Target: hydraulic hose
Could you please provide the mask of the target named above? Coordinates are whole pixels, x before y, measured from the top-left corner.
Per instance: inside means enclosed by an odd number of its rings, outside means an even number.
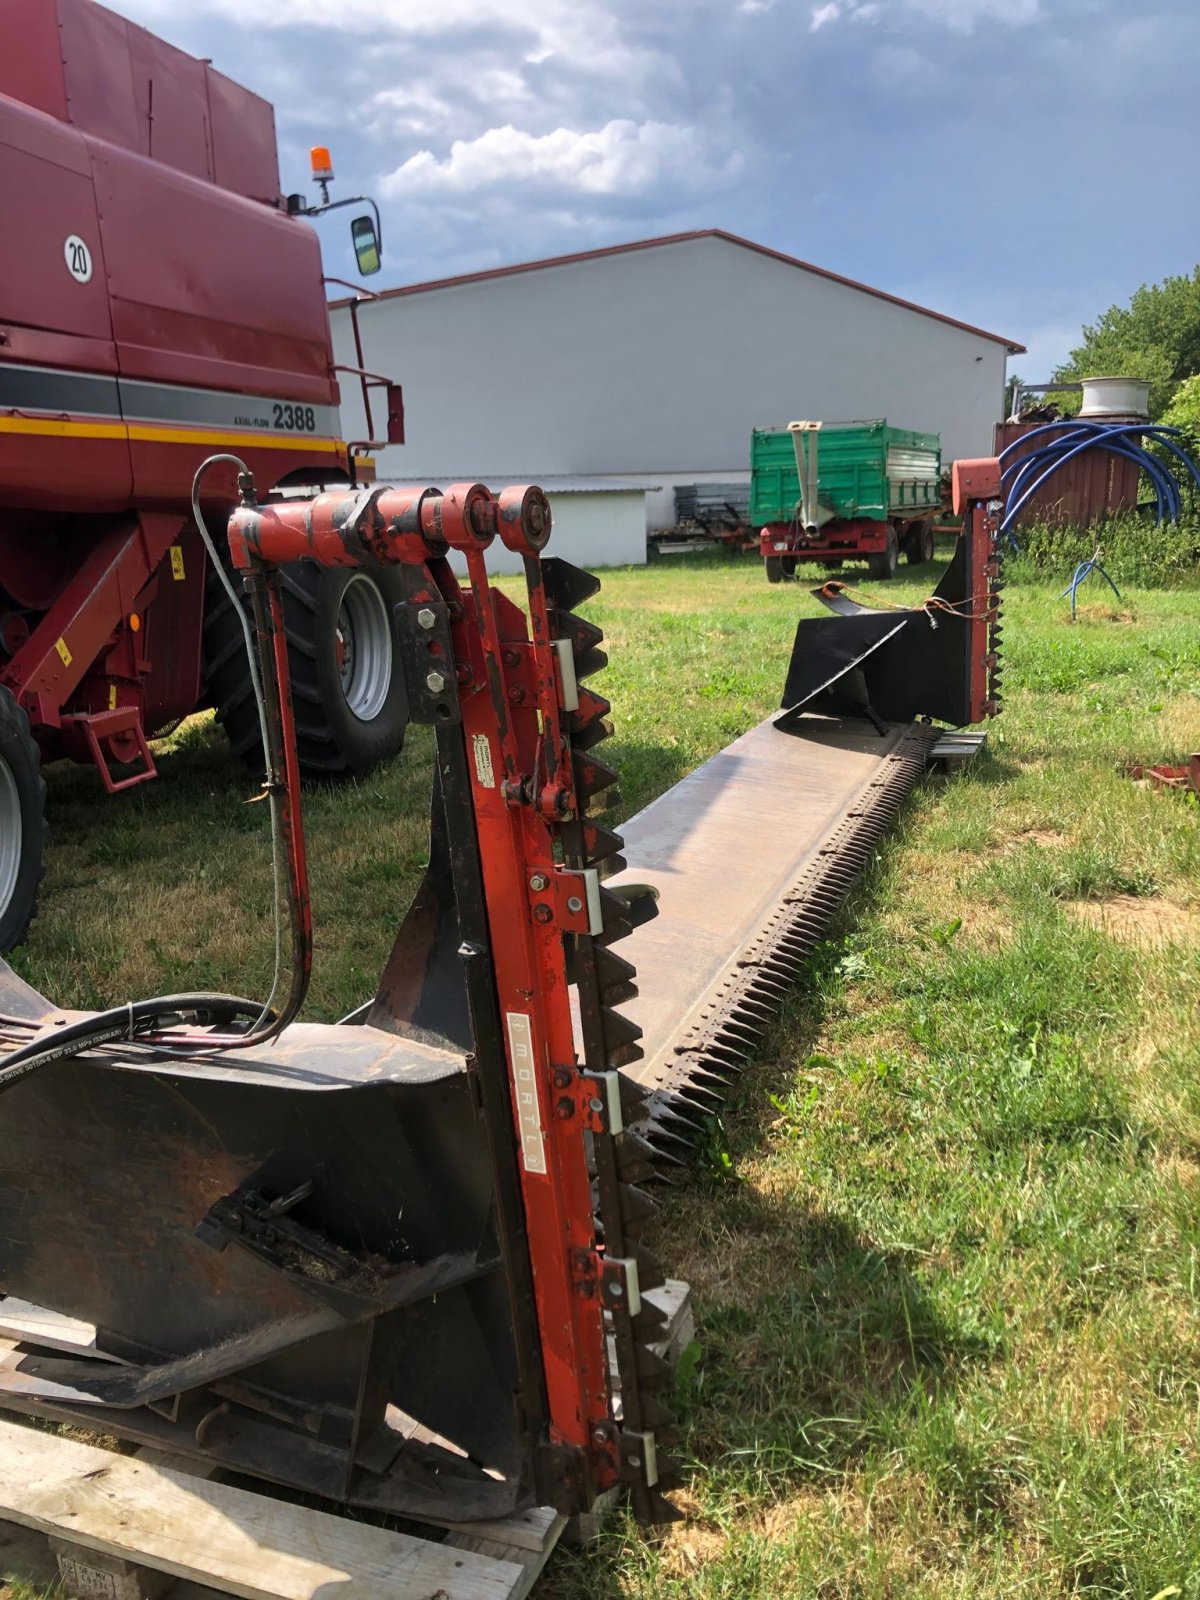
[[[273,1039],[299,1012],[306,992],[311,965],[311,928],[297,792],[298,776],[289,707],[282,685],[287,663],[278,587],[269,569],[257,571],[251,589],[258,641],[204,519],[199,502],[200,485],[207,470],[224,461],[239,468],[243,493],[252,493],[253,479],[241,458],[224,454],[208,458],[196,472],[192,489],[192,507],[196,525],[211,562],[241,621],[267,767],[265,790],[270,805],[274,886],[275,966],[271,991],[265,1003],[222,994],[191,993],[134,1001],[45,1033],[0,1056],[0,1092],[42,1066],[121,1040],[138,1049],[147,1047],[164,1056],[242,1048]],[[291,981],[286,1002],[277,1010],[282,981],[282,928],[281,901],[288,901],[293,950]],[[171,1026],[182,1016],[191,1015],[229,1028],[242,1019],[250,1024],[239,1032],[181,1033]],[[285,835],[291,845],[286,873],[283,866]],[[271,684],[270,696],[264,691],[264,678]]]
[[[62,1027],[53,1034],[30,1041],[0,1058],[0,1092],[39,1067],[105,1044],[124,1040],[137,1043],[141,1034],[173,1016],[191,1013],[231,1023],[239,1017],[255,1018],[261,1014],[262,1003],[227,995],[198,993],[167,996],[127,1004]]]
[[[1200,467],[1179,442],[1180,430],[1155,423],[1108,423],[1086,419],[1065,420],[1039,425],[1008,445],[1000,454],[1006,507],[999,531],[1015,544],[1014,525],[1021,512],[1058,471],[1087,451],[1098,450],[1135,463],[1149,481],[1154,492],[1156,522],[1177,521],[1182,511],[1182,484],[1189,481],[1193,489],[1200,488]],[[1175,464],[1165,462],[1147,448],[1147,441],[1159,445],[1175,458]],[[1044,441],[1030,452],[1029,444],[1040,439]]]

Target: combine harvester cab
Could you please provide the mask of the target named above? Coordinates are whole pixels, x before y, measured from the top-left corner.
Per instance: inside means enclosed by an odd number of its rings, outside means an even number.
[[[671,1421],[661,1400],[671,1372],[653,1348],[665,1316],[652,1297],[665,1275],[643,1240],[655,1208],[645,1186],[675,1160],[746,1059],[821,928],[921,772],[935,733],[923,723],[928,683],[949,672],[972,720],[994,711],[997,595],[991,462],[963,478],[969,511],[953,589],[922,610],[890,615],[887,637],[867,636],[857,615],[799,625],[783,719],[768,719],[635,817],[620,838],[593,815],[617,780],[596,750],[612,729],[590,678],[605,664],[602,633],[579,613],[600,583],[542,552],[550,511],[537,489],[392,489],[259,506],[247,473],[228,538],[254,607],[276,835],[284,847],[293,961],[287,1000],[177,994],[90,1016],[61,1013],[0,964],[0,1291],[92,1326],[95,1340],[70,1357],[20,1345],[0,1356],[0,1406],[171,1450],[338,1501],[445,1523],[490,1519],[534,1502],[579,1512],[623,1484],[643,1520],[669,1520]],[[430,861],[372,1002],[352,1027],[297,1023],[312,956],[280,570],[301,555],[342,571],[376,561],[392,568],[405,594],[399,632],[412,716],[436,732]],[[846,684],[861,679],[870,711],[875,662],[916,661],[940,635],[949,643],[932,678],[915,671],[896,727],[837,709]],[[496,536],[525,558],[525,608],[490,585],[483,551]],[[446,557],[464,553],[469,581],[460,586]]]

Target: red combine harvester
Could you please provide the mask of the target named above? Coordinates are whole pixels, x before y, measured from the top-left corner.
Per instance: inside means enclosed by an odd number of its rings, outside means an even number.
[[[236,451],[272,493],[354,484],[369,474],[369,441],[345,442],[338,427],[339,370],[362,385],[370,433],[370,391],[386,387],[387,443],[403,438],[399,389],[361,370],[334,367],[319,242],[303,218],[328,210],[328,154],[313,152],[323,205],[281,195],[272,107],[225,76],[89,0],[7,0],[0,66],[0,198],[7,244],[0,270],[0,951],[19,942],[33,913],[46,831],[41,763],[63,757],[95,765],[109,794],[156,776],[148,740],[210,700],[239,755],[261,764],[259,724],[246,667],[241,621],[204,548],[190,507],[195,471],[215,451]],[[324,778],[359,772],[400,750],[408,715],[390,613],[398,594],[393,570],[325,571],[311,561],[288,568],[285,598],[301,768]],[[236,500],[234,468],[222,463],[205,476],[199,498],[219,526]],[[360,216],[352,226],[361,269],[378,270],[378,226]]]

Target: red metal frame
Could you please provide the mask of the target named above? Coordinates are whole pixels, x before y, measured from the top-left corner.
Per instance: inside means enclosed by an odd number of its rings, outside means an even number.
[[[322,280],[326,285],[334,284],[351,289],[355,297],[345,303],[349,308],[357,361],[358,365],[335,364],[332,371],[357,377],[359,381],[367,439],[349,441],[348,448],[352,456],[384,448],[388,444],[403,444],[405,440],[405,419],[402,387],[389,378],[364,368],[365,360],[357,307],[362,300],[378,300],[380,295],[344,279],[327,276]],[[385,438],[376,438],[370,392],[373,387],[385,390],[386,412]]]
[[[334,566],[353,566],[368,558],[417,568],[408,601],[449,607],[453,661],[431,637],[429,670],[457,688],[500,1008],[504,1022],[515,1135],[522,1153],[520,1174],[553,1442],[585,1452],[595,1487],[608,1487],[621,1475],[613,1422],[602,1294],[603,1251],[595,1231],[586,1139],[602,1127],[594,1098],[579,1072],[563,935],[590,931],[584,878],[558,864],[556,826],[579,815],[558,665],[536,555],[549,533],[549,510],[540,491],[520,487],[496,497],[479,484],[459,484],[442,493],[418,488],[375,489],[237,510],[228,532],[234,565],[244,570],[306,557]],[[483,552],[496,534],[526,558],[530,618],[489,582]],[[469,586],[462,587],[443,558],[450,547],[466,553]],[[286,684],[286,652],[278,653],[278,671]]]
[[[902,546],[908,531],[915,523],[932,520],[932,509],[928,515],[906,519],[897,527],[895,522],[864,518],[831,520],[814,534],[805,533],[796,523],[776,523],[763,526],[759,531],[759,550],[763,559],[785,557],[801,561],[827,562],[862,558],[882,553],[886,550],[888,529],[895,529]]]
[[[8,383],[0,413],[0,682],[23,704],[45,757],[95,761],[109,791],[154,776],[145,738],[197,708],[206,556],[188,532],[190,490],[196,467],[216,450],[235,450],[264,486],[355,479],[357,462],[326,412],[338,399],[318,241],[310,226],[281,210],[272,109],[258,97],[92,0],[14,0],[17,12],[0,66],[0,173],[9,203],[27,222],[22,250],[7,253],[2,271],[6,324],[0,344],[0,376]],[[222,518],[236,501],[232,472],[220,469],[205,478],[204,506]],[[387,388],[389,443],[402,437],[402,401],[388,380],[359,370],[370,419],[370,390]],[[86,278],[68,270],[62,242],[77,234],[91,258]],[[112,762],[141,764],[137,779],[111,777]]]
[[[995,687],[999,680],[1000,600],[1001,576],[997,541],[1002,507],[1000,465],[997,458],[960,459],[953,463],[951,483],[953,512],[964,519],[961,537],[970,541],[968,569],[979,592],[979,603],[971,608],[968,630],[969,688],[972,723],[997,714],[1001,706]]]

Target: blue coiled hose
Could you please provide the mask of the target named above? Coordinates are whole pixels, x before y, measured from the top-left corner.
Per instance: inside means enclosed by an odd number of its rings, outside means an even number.
[[[1145,423],[1109,423],[1077,419],[1073,422],[1050,422],[1023,435],[1000,453],[1005,508],[1000,531],[1014,550],[1018,547],[1014,529],[1019,514],[1051,477],[1070,461],[1089,450],[1099,450],[1136,463],[1149,480],[1155,496],[1156,523],[1178,521],[1182,507],[1182,483],[1200,489],[1200,468],[1179,442],[1180,429]],[[1156,442],[1177,459],[1169,465],[1146,448],[1146,441]],[[1017,455],[1029,442],[1047,434],[1057,434],[1027,454]]]

